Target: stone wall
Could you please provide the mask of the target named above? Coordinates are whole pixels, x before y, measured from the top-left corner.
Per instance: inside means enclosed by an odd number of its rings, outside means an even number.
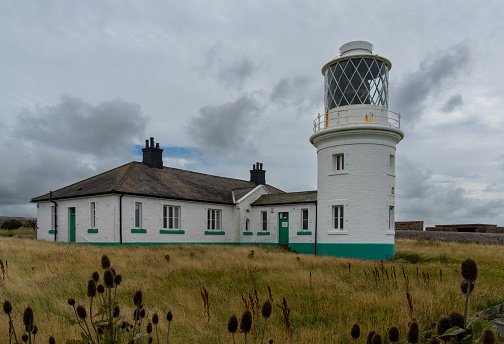
[[[424,231],[396,230],[396,239],[409,239],[413,240],[436,241],[464,243],[472,243],[492,245],[504,245],[504,235],[495,233],[471,233],[451,232],[447,231],[443,232],[437,231],[429,231],[431,232]]]
[[[427,227],[425,231],[433,231],[454,232],[465,232],[488,233],[504,233],[504,227],[498,227],[497,225],[481,224],[456,224],[452,225],[437,225],[434,227]]]

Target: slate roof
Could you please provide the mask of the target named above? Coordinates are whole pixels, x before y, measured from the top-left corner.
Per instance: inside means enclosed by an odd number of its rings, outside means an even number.
[[[303,192],[298,192],[275,194],[263,195],[258,199],[251,204],[252,206],[267,205],[289,204],[306,203],[317,203],[317,191],[305,191]]]
[[[243,195],[256,187],[255,183],[248,181],[222,177],[168,167],[162,169],[152,168],[141,162],[132,162],[60,189],[53,192],[53,200],[109,194],[124,194],[194,201],[229,204],[234,204],[233,195],[233,190],[238,190],[235,194],[235,199],[240,199],[236,195],[247,190]],[[32,202],[48,201],[50,197],[49,193],[32,199]],[[275,194],[284,192],[269,185],[265,185],[269,192]]]

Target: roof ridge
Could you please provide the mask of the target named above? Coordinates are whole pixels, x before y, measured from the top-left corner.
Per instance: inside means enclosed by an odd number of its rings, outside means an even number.
[[[201,172],[188,170],[177,168],[167,166],[163,166],[163,169],[169,169],[187,172],[201,175],[218,178],[226,179],[230,180],[234,180],[242,182],[253,183],[247,180],[229,177],[220,176]]]
[[[112,189],[112,190],[116,191],[120,188],[131,171],[136,163],[137,162],[133,161],[130,166],[118,182]]]

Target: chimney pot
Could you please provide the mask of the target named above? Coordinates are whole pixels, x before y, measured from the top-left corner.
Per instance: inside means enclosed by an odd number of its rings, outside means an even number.
[[[159,149],[160,148],[159,143],[156,143],[156,148]]]
[[[145,148],[148,148],[149,146],[149,140],[147,139],[146,138],[145,143],[146,143]]]
[[[154,137],[150,137],[150,147],[153,148],[154,148]]]

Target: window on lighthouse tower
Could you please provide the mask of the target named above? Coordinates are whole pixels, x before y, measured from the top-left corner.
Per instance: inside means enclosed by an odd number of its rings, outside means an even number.
[[[334,154],[333,157],[332,166],[333,172],[342,171],[346,170],[345,169],[345,167],[344,154]]]

